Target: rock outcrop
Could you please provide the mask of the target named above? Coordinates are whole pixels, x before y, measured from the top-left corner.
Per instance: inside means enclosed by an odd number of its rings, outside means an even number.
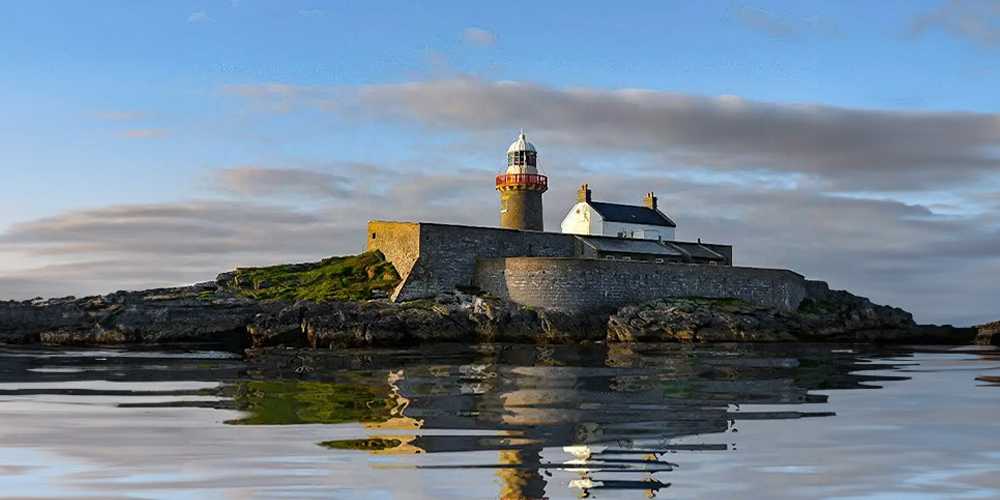
[[[608,323],[608,340],[622,342],[759,342],[796,341],[796,325],[793,317],[770,308],[754,306],[741,301],[689,298],[657,300],[643,304],[623,307],[610,317]]]
[[[281,309],[279,304],[269,303],[217,293],[217,287],[213,282],[185,287],[149,290],[138,292],[118,292],[106,295],[76,299],[72,297],[56,299],[0,303],[0,341],[8,343],[38,343],[72,345],[134,343],[214,342],[239,344],[245,341],[246,326],[258,314]]]
[[[807,302],[796,312],[788,313],[735,300],[694,298],[666,299],[621,308],[608,320],[608,341],[633,342],[787,342],[791,341],[956,344],[969,344],[975,336],[975,329],[944,326],[917,325],[910,314],[900,309],[872,304],[868,299],[837,290]]]
[[[317,302],[251,299],[233,290],[223,274],[218,281],[183,287],[132,292],[119,292],[103,296],[0,303],[0,342],[75,345],[199,342],[225,343],[235,347],[291,346],[320,348],[381,345],[388,346],[429,342],[482,342],[567,343],[587,341],[639,342],[891,342],[959,344],[972,342],[978,332],[974,329],[915,325],[910,314],[900,309],[872,304],[868,299],[829,289],[817,281],[810,284],[810,295],[797,312],[787,312],[730,299],[672,298],[580,315],[532,309],[489,297],[455,292],[427,300],[393,303],[385,299]],[[995,342],[998,324],[980,326],[979,342]]]
[[[443,294],[433,299],[394,304],[384,301],[312,303],[304,302],[289,305],[276,313],[260,313],[247,328],[254,347],[280,344],[319,347],[411,344],[423,342],[493,342],[558,343],[579,340],[604,340],[606,318],[599,315],[579,317],[548,311],[536,311],[498,300],[456,292],[452,294]]]

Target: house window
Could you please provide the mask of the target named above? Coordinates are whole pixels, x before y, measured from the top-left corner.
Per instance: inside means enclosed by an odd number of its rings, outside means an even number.
[[[376,239],[376,235],[377,236],[375,232],[371,233],[371,238],[372,240]]]

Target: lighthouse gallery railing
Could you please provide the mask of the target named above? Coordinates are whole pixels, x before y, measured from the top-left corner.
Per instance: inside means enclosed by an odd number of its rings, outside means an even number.
[[[547,188],[547,176],[539,174],[501,174],[496,176],[496,188],[516,186],[521,186],[537,188]]]

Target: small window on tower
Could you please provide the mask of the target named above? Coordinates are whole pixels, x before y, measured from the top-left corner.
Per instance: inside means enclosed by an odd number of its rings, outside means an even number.
[[[372,233],[371,234],[371,239],[376,239],[376,233],[374,232]]]

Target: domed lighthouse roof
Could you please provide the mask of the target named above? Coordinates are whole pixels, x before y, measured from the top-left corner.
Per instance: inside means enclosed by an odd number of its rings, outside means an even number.
[[[527,141],[526,136],[522,128],[520,133],[516,140],[510,145],[507,151],[508,154],[516,152],[527,151],[536,152],[535,146],[531,143]]]
[[[538,174],[537,165],[537,152],[535,146],[526,140],[526,135],[522,129],[516,140],[508,147],[507,154],[508,165],[507,174]]]

